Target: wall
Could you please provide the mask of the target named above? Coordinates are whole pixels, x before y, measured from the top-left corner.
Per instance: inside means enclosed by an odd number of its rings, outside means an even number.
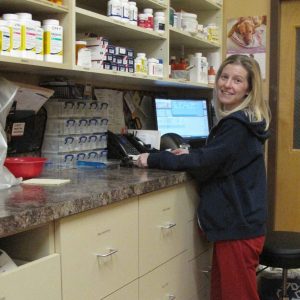
[[[270,0],[252,0],[248,1],[232,0],[223,0],[223,46],[223,57],[227,56],[226,55],[226,43],[227,23],[228,19],[246,16],[252,16],[267,15],[267,45],[266,66],[266,78],[263,85],[264,87],[264,95],[268,100],[269,90],[269,70],[270,36]]]

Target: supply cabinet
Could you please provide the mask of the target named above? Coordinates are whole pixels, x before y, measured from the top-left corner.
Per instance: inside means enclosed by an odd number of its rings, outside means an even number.
[[[197,87],[211,89],[211,85],[200,83],[190,82],[186,80],[169,78],[169,61],[171,55],[181,56],[183,48],[185,56],[200,52],[209,57],[211,61],[218,63],[221,57],[222,5],[213,0],[191,0],[187,1],[179,0],[162,1],[154,0],[136,0],[139,11],[150,7],[154,12],[160,11],[165,13],[165,32],[152,31],[107,17],[107,1],[87,0],[65,0],[61,6],[46,0],[1,0],[0,13],[30,12],[35,20],[58,19],[63,29],[63,64],[51,63],[24,58],[0,56],[0,64],[2,71],[19,72],[25,72],[29,71],[33,74],[42,75],[57,75],[85,79],[92,79],[103,84],[113,84],[117,86],[138,86],[166,87],[173,86],[187,88]],[[107,38],[113,45],[134,48],[134,53],[143,52],[148,56],[163,59],[163,77],[158,77],[119,71],[80,67],[75,64],[75,42],[86,33],[91,33]],[[215,24],[219,28],[218,41],[208,40],[196,34],[169,25],[169,16],[172,9],[196,13],[200,24]]]

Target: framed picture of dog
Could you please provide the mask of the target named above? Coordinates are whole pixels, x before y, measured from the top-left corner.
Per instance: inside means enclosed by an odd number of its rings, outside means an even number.
[[[265,72],[266,50],[266,30],[267,20],[266,16],[249,16],[245,17],[241,17],[234,19],[229,19],[227,25],[227,55],[238,54],[247,54],[251,56],[257,60],[261,68],[262,76],[265,79]]]

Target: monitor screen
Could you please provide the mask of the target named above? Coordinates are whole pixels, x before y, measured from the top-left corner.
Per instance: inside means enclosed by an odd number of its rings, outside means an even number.
[[[210,121],[208,108],[206,99],[177,99],[155,98],[155,110],[156,114],[157,128],[162,135],[166,133],[174,133],[178,134],[184,138],[188,140],[193,139],[204,139],[208,136],[210,128]]]

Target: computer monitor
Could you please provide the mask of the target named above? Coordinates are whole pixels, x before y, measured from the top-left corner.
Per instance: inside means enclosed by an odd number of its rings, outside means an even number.
[[[205,140],[210,132],[212,118],[207,99],[177,99],[159,98],[155,98],[155,108],[157,128],[160,131],[161,135],[168,133],[175,133],[183,137],[186,141],[197,140]]]

